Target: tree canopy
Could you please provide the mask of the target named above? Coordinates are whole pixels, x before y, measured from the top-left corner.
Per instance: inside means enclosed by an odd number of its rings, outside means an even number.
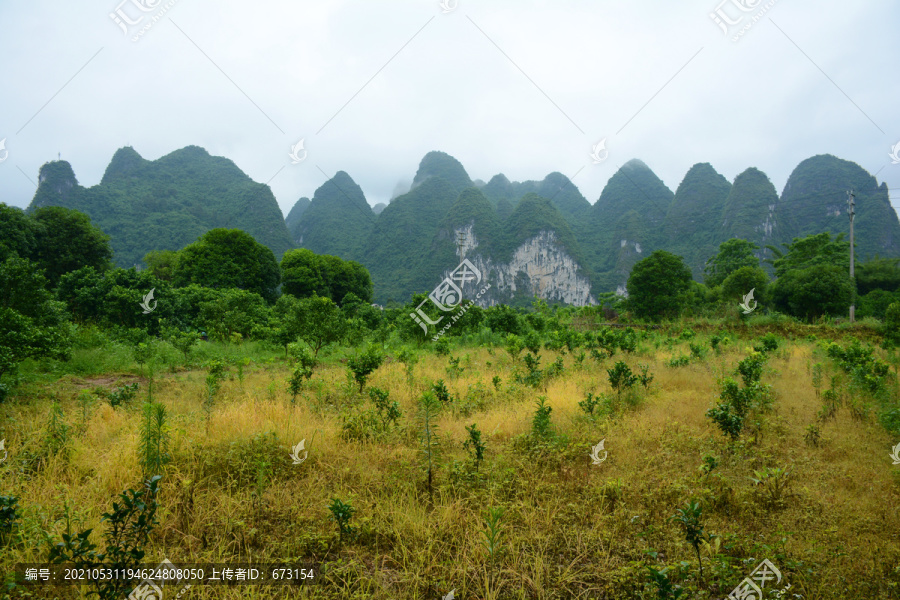
[[[238,229],[212,229],[203,235],[195,242],[182,249],[179,253],[177,264],[173,276],[173,282],[177,287],[193,283],[212,288],[237,288],[260,294],[268,303],[274,303],[277,296],[276,290],[281,280],[280,271],[273,252],[265,246],[259,243],[250,235]]]
[[[685,293],[689,290],[692,279],[690,270],[681,257],[665,251],[658,250],[636,263],[627,282],[628,306],[637,316],[654,320],[677,316],[685,304]]]
[[[345,296],[352,293],[361,300],[371,303],[373,292],[373,284],[367,269],[355,261],[346,261],[335,256],[319,255],[307,249],[297,249],[286,252],[281,262],[281,268],[284,293],[300,298],[316,295],[328,298],[341,305]]]

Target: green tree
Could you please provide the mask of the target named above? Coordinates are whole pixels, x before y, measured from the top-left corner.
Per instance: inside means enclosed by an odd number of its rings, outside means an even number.
[[[663,318],[677,316],[685,304],[685,295],[691,285],[691,272],[681,257],[658,249],[635,265],[627,282],[628,306],[637,316],[657,321]]]
[[[316,358],[321,348],[328,344],[335,342],[343,338],[347,324],[345,319],[339,307],[328,298],[315,296],[308,298],[301,299],[298,306],[302,316],[300,337],[312,347]]]
[[[335,256],[319,255],[305,248],[287,251],[281,261],[281,267],[284,293],[300,297],[308,297],[314,294],[327,297],[336,302],[341,302],[346,295],[351,293],[367,303],[371,303],[373,292],[373,285],[368,270],[356,261],[347,261]]]
[[[263,327],[269,322],[269,311],[262,297],[255,293],[239,289],[217,290],[217,296],[213,301],[201,302],[198,318],[198,322],[202,325],[212,338],[222,341],[229,341],[234,333],[239,333],[243,338],[252,337],[258,328]]]
[[[720,244],[717,255],[709,259],[704,270],[705,282],[710,288],[722,284],[727,277],[739,269],[746,267],[759,267],[759,259],[754,255],[754,251],[760,249],[757,245],[741,238],[732,238]]]
[[[91,219],[85,214],[74,210],[57,206],[48,206],[36,209],[32,215],[38,225],[36,239],[36,250],[33,258],[45,271],[48,280],[52,286],[56,285],[62,275],[85,266],[91,266],[102,272],[111,266],[112,251],[109,242],[109,236],[91,223]]]
[[[37,235],[39,227],[35,221],[21,209],[0,203],[0,262],[4,261],[11,256],[17,256],[21,258],[33,258],[37,245]]]
[[[803,269],[814,266],[827,265],[843,268],[845,272],[849,274],[849,242],[843,240],[843,234],[838,234],[832,241],[830,233],[825,232],[803,238],[794,238],[790,244],[782,244],[786,249],[785,253],[771,246],[767,246],[773,253],[775,258],[770,261],[774,267],[776,277],[781,277],[790,271]]]
[[[833,240],[828,232],[801,238],[796,238],[789,244],[784,244],[786,253],[769,246],[775,256],[772,262],[777,278],[772,287],[771,294],[773,302],[779,310],[810,320],[823,315],[838,315],[846,313],[855,295],[855,282],[849,278],[849,242],[843,240],[843,234],[838,234]]]
[[[849,277],[848,271],[842,267],[824,264],[819,264],[808,268],[788,271],[778,278],[773,285],[772,298],[776,306],[780,310],[809,321],[824,315],[842,315],[847,313],[855,292],[854,282]]]
[[[47,282],[38,266],[24,258],[9,258],[0,265],[0,377],[14,373],[19,363],[26,358],[51,357],[61,359],[67,358],[71,348],[71,332],[65,317],[64,304],[52,299],[52,294],[46,290]],[[6,388],[0,384],[0,400],[4,398]]]
[[[281,280],[279,267],[274,255],[270,249],[260,244],[250,235],[240,230],[219,228],[210,230],[193,243],[187,246],[180,251],[172,282],[177,286],[184,286],[193,283],[212,288],[237,288],[258,294],[270,303],[274,303],[277,295],[276,289]]]
[[[154,250],[147,253],[143,258],[143,262],[148,265],[148,270],[157,278],[164,281],[172,281],[177,266],[178,258],[178,252],[170,250]]]
[[[740,301],[751,289],[754,290],[754,298],[758,303],[762,303],[766,301],[766,294],[769,278],[766,272],[760,266],[746,266],[733,271],[722,283],[722,296],[725,301],[730,304],[736,299]]]
[[[877,256],[871,260],[856,264],[855,273],[859,295],[865,295],[876,290],[881,290],[889,292],[893,292],[900,289],[900,258],[881,258]]]

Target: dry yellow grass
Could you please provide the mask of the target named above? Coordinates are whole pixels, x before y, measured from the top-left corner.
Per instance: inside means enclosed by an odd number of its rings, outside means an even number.
[[[400,429],[378,442],[343,440],[339,406],[363,405],[363,398],[347,398],[346,367],[338,362],[322,365],[293,406],[286,390],[286,367],[246,368],[244,381],[227,380],[216,400],[208,436],[201,404],[205,374],[198,371],[158,376],[153,395],[168,408],[173,460],[166,468],[159,497],[159,525],[147,550],[148,564],[167,558],[176,563],[273,562],[308,559],[332,563],[321,584],[301,591],[270,587],[193,586],[182,598],[439,598],[455,587],[457,598],[638,598],[648,571],[642,565],[688,563],[681,584],[697,587],[696,555],[669,517],[690,498],[703,499],[706,530],[724,537],[718,553],[734,557],[730,571],[714,569],[713,550],[703,552],[705,583],[690,598],[722,598],[765,557],[773,561],[803,598],[898,598],[900,547],[900,485],[887,453],[895,443],[873,419],[854,421],[845,407],[823,426],[821,447],[806,446],[802,435],[820,407],[808,373],[815,345],[788,343],[769,360],[763,380],[775,390],[774,412],[763,415],[759,435],[732,448],[704,413],[718,397],[718,377],[731,374],[746,350],[738,343],[687,367],[671,368],[663,364],[674,352],[663,349],[616,357],[600,367],[588,357],[580,369],[567,354],[565,373],[538,390],[513,385],[513,361],[499,349],[455,348],[466,368],[458,378],[447,376],[445,357],[423,355],[410,388],[403,364],[390,361],[373,374],[367,386],[387,389],[403,410]],[[45,530],[55,544],[65,530],[64,505],[68,503],[75,531],[94,527],[94,541],[100,545],[101,515],[124,488],[138,488],[141,472],[137,456],[140,410],[96,405],[81,436],[74,430],[80,419],[75,397],[79,380],[67,379],[53,385],[71,425],[68,457],[51,457],[38,472],[24,476],[17,464],[41,446],[50,400],[39,396],[3,406],[10,460],[0,467],[0,492],[18,496],[23,517],[17,542],[4,549],[0,567],[46,560]],[[443,446],[433,505],[429,505],[414,419],[417,397],[439,378],[462,400],[480,384],[487,408],[462,417],[447,409],[438,421]],[[605,369],[619,359],[648,365],[655,379],[638,406],[610,419],[587,420],[577,405],[587,392],[610,392]],[[784,509],[765,509],[754,499],[750,477],[755,469],[790,466],[795,494]],[[568,437],[568,445],[547,456],[530,456],[525,443],[538,395],[546,396],[555,430]],[[477,422],[488,448],[480,482],[451,481],[452,461],[465,462],[466,425]],[[357,511],[351,521],[361,535],[339,547],[327,506],[332,497],[350,500]],[[502,549],[492,566],[483,549],[484,508],[504,506]],[[270,460],[273,475],[261,498],[255,500],[254,459]],[[701,479],[698,469],[704,454],[718,454],[720,478]],[[589,448],[605,437],[608,459],[599,466],[590,465]],[[293,466],[287,453],[303,438],[310,458]],[[544,352],[542,367],[551,364],[557,353]],[[503,380],[498,393],[491,382],[495,374]],[[278,442],[256,437],[273,431]]]

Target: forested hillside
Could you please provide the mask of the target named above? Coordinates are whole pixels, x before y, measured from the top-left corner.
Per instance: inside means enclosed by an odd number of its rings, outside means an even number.
[[[189,146],[152,161],[144,160],[133,148],[125,147],[115,153],[100,183],[90,188],[80,187],[70,164],[65,161],[52,161],[40,169],[39,186],[28,210],[46,206],[60,206],[85,212],[110,238],[116,264],[123,266],[138,265],[147,253],[154,250],[179,250],[211,229],[221,227],[242,229],[273,251],[277,258],[293,246],[283,216],[269,187],[253,181],[228,158],[210,156],[203,148]]]
[[[780,251],[795,238],[828,231],[834,234],[848,231],[846,190],[855,189],[857,201],[856,241],[858,258],[900,257],[900,223],[890,205],[887,188],[856,164],[827,155],[805,159],[791,174],[781,198],[765,172],[751,166],[730,182],[706,162],[691,166],[674,194],[646,163],[635,159],[624,164],[610,179],[597,201],[591,204],[565,175],[553,172],[541,180],[515,182],[498,173],[486,183],[474,182],[460,162],[443,152],[430,152],[421,160],[411,191],[394,199],[381,213],[372,213],[371,233],[363,242],[370,212],[349,176],[342,173],[339,184],[353,190],[353,204],[363,209],[348,210],[348,197],[327,192],[328,183],[321,187],[308,210],[303,198],[291,212],[291,230],[305,232],[319,227],[318,223],[340,222],[346,225],[320,233],[312,242],[294,238],[301,247],[362,262],[373,274],[376,301],[404,301],[414,293],[429,290],[460,260],[460,242],[467,258],[479,258],[496,270],[495,279],[521,282],[493,292],[488,301],[512,302],[527,290],[541,289],[547,298],[562,285],[575,285],[570,271],[567,283],[562,283],[560,256],[568,257],[579,277],[589,278],[592,295],[623,290],[634,264],[655,250],[667,250],[683,257],[695,280],[702,281],[706,264],[725,240],[741,237],[756,245],[755,256],[762,260],[776,257],[768,246]],[[558,264],[509,273],[510,261],[517,248],[536,261],[556,260]],[[525,250],[525,245],[543,233],[552,233],[553,243]],[[360,242],[366,248],[361,254],[355,249]],[[533,199],[522,206],[524,197]]]

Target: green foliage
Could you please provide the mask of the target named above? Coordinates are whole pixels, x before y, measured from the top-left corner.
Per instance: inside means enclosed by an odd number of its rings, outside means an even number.
[[[269,313],[264,300],[258,293],[237,289],[224,289],[217,292],[211,300],[200,302],[196,322],[208,332],[209,337],[217,341],[234,342],[239,340],[243,337],[251,337],[258,332],[268,321]],[[234,335],[239,333],[241,338]]]
[[[750,387],[754,384],[760,382],[761,377],[766,361],[765,355],[758,352],[753,352],[738,363],[737,371],[742,378],[743,382],[746,387]]]
[[[804,436],[804,440],[807,445],[815,447],[819,446],[821,438],[821,432],[819,426],[814,423],[807,426],[805,430]]]
[[[778,349],[779,343],[778,338],[775,334],[770,332],[761,337],[758,344],[753,346],[753,348],[756,353],[765,354],[773,352]]]
[[[295,243],[320,254],[331,254],[355,260],[361,260],[366,257],[365,250],[366,243],[371,237],[376,218],[361,189],[345,171],[339,171],[316,190],[311,202],[290,230]],[[342,296],[332,298],[339,302]]]
[[[649,571],[648,577],[650,581],[657,589],[657,600],[678,600],[685,591],[679,586],[673,585],[668,576],[669,567],[659,570],[651,566],[646,566]]]
[[[156,518],[158,485],[161,478],[158,474],[145,482],[143,491],[128,489],[120,495],[119,501],[113,503],[112,511],[103,514],[100,520],[108,525],[104,537],[106,550],[102,553],[96,553],[97,546],[90,542],[91,529],[73,535],[67,515],[67,532],[61,536],[63,541],[51,547],[47,561],[53,564],[70,564],[78,569],[90,569],[102,566],[113,569],[134,569],[145,562],[145,547],[149,541],[150,535],[158,522]],[[121,578],[95,580],[95,593],[103,600],[117,600],[128,595],[132,589],[130,580]]]
[[[735,303],[740,304],[744,296],[752,290],[754,291],[754,299],[759,305],[767,303],[767,290],[769,282],[769,275],[759,266],[743,267],[731,273],[722,283],[721,294],[722,298],[731,305]]]
[[[552,407],[546,405],[546,397],[540,396],[536,404],[535,412],[532,419],[531,436],[533,440],[547,442],[555,437],[550,416],[552,411]]]
[[[63,274],[88,266],[103,271],[109,267],[112,253],[109,243],[109,237],[99,228],[93,225],[89,216],[76,210],[57,206],[47,206],[36,209],[31,215],[38,227],[36,231],[35,260],[44,271],[51,286],[55,286]]]
[[[690,357],[686,355],[679,355],[673,357],[665,362],[666,366],[671,368],[675,368],[690,365]]]
[[[744,418],[735,408],[730,402],[719,402],[716,406],[710,409],[706,412],[706,416],[716,423],[722,432],[734,441],[739,438],[743,428]]]
[[[331,513],[331,517],[337,524],[339,531],[339,543],[343,542],[345,536],[349,537],[354,534],[354,529],[350,524],[350,520],[356,511],[348,499],[346,503],[338,498],[332,498],[328,508]]]
[[[433,504],[433,478],[437,453],[440,447],[436,422],[441,410],[441,402],[432,391],[426,391],[420,398],[418,405],[418,412],[419,434],[424,464],[427,475],[427,485],[429,493],[429,499]]]
[[[49,357],[64,360],[70,356],[72,344],[72,332],[65,318],[63,303],[52,300],[51,294],[46,291],[47,281],[34,264],[24,259],[12,257],[0,264],[0,377],[15,374],[20,363],[27,358]]]
[[[347,361],[348,367],[359,387],[359,392],[362,393],[365,384],[368,378],[374,371],[380,367],[384,359],[384,356],[376,345],[370,345],[364,353],[351,357]]]
[[[486,326],[492,331],[496,333],[506,334],[520,335],[524,330],[524,325],[521,315],[513,308],[504,304],[492,306],[484,311],[484,317]]]
[[[20,517],[18,502],[18,498],[10,495],[0,495],[0,541],[5,541],[15,528]]]
[[[431,390],[434,394],[437,400],[444,404],[452,403],[456,398],[450,393],[443,380],[439,380],[431,386]]]
[[[486,447],[482,440],[482,432],[478,429],[477,424],[474,423],[466,427],[469,437],[463,444],[464,448],[469,451],[477,469],[484,458],[484,454]]]
[[[146,402],[143,407],[143,419],[141,423],[140,435],[138,447],[139,453],[139,463],[142,467],[145,480],[154,475],[162,475],[163,468],[171,459],[168,450],[170,437],[168,425],[166,421],[166,410],[164,405],[160,403]]]
[[[617,396],[621,396],[621,392],[629,390],[639,381],[638,377],[634,375],[626,363],[618,360],[612,369],[607,369],[608,377],[610,385],[617,394]]]
[[[41,168],[40,185],[29,209],[49,205],[67,206],[85,212],[104,231],[109,233],[118,265],[135,266],[151,250],[165,249],[176,250],[196,240],[197,236],[215,227],[238,227],[269,247],[279,256],[292,245],[277,202],[268,186],[254,182],[228,158],[211,156],[202,148],[190,146],[175,151],[154,161],[146,161],[130,147],[121,148],[115,153],[99,185],[89,188],[79,186],[70,165],[65,161],[51,161]]]
[[[249,234],[237,229],[219,229],[209,230],[196,241],[181,250],[173,277],[174,285],[183,286],[193,283],[212,288],[237,288],[258,294],[270,304],[276,301],[276,289],[281,280],[280,271],[272,250],[259,243]]]
[[[292,395],[292,403],[296,401],[296,397],[300,392],[304,380],[309,380],[313,374],[313,370],[317,363],[316,359],[305,344],[292,343],[288,345],[288,350],[294,367],[288,382],[289,389]]]
[[[136,382],[124,385],[113,389],[106,395],[111,407],[115,408],[127,404],[134,398],[140,385]]]
[[[639,365],[641,372],[641,374],[637,376],[638,380],[645,389],[648,389],[654,378],[654,376],[649,374],[649,365],[643,364]]]
[[[521,339],[518,335],[510,333],[506,337],[506,342],[505,349],[513,360],[517,360],[519,355],[525,347]]]
[[[203,403],[203,409],[206,416],[206,430],[208,436],[209,430],[209,426],[216,396],[221,388],[221,384],[226,375],[226,363],[220,359],[213,359],[207,364],[208,373],[206,379],[206,394]]]
[[[368,394],[376,409],[381,420],[383,429],[387,429],[392,422],[397,427],[399,418],[402,416],[398,401],[389,402],[389,391],[374,387],[369,389]]]
[[[543,379],[545,374],[539,369],[540,361],[540,357],[529,353],[523,359],[527,372],[524,376],[518,375],[516,378],[518,382],[523,383],[532,387],[537,387]]]
[[[701,504],[695,501],[685,503],[685,507],[677,509],[675,514],[668,520],[674,520],[681,526],[686,541],[694,548],[697,555],[700,572],[700,580],[703,581],[702,562],[699,549],[701,542],[712,539],[713,536],[706,533],[702,524],[703,512]]]
[[[174,347],[184,355],[185,363],[189,360],[191,352],[199,341],[200,337],[199,333],[192,331],[185,332],[172,328],[168,328],[165,333],[165,339]]]
[[[763,504],[769,508],[784,508],[786,499],[790,496],[791,478],[791,472],[786,468],[771,468],[767,467],[760,471],[754,471],[754,477],[750,478],[759,490],[759,495]]]
[[[578,406],[586,413],[593,418],[595,409],[600,405],[602,398],[600,395],[596,396],[592,393],[588,392],[583,400],[579,401]]]
[[[900,302],[894,302],[886,309],[883,327],[883,334],[887,342],[891,345],[900,345]]]
[[[638,317],[650,319],[655,321],[676,316],[680,313],[685,303],[684,295],[690,286],[691,272],[680,257],[665,251],[658,250],[636,263],[627,282],[628,298],[628,306]]]
[[[336,256],[317,254],[306,248],[286,251],[282,259],[280,265],[284,293],[300,298],[314,296],[326,297],[337,303],[342,303],[347,294],[352,294],[357,298],[367,303],[372,302],[373,286],[368,270],[355,261],[346,261]]]
[[[450,341],[448,337],[440,337],[434,344],[434,349],[436,354],[442,356],[449,356],[450,352]]]
[[[501,526],[500,522],[506,510],[501,507],[490,507],[485,511],[484,516],[485,523],[484,527],[482,544],[485,548],[488,559],[492,565],[502,550],[503,546],[501,538],[505,532]]]
[[[296,306],[301,316],[297,317],[300,327],[300,338],[306,341],[312,348],[316,357],[322,347],[341,340],[347,325],[343,314],[336,304],[327,298],[315,296],[299,300]]]
[[[178,252],[173,250],[154,250],[147,253],[143,258],[143,262],[148,266],[148,270],[153,276],[162,281],[172,282],[178,261]]]
[[[738,238],[732,238],[720,244],[716,255],[708,260],[704,272],[706,285],[712,287],[720,285],[732,274],[743,268],[759,268],[759,260],[754,253],[760,247],[747,240]],[[752,288],[748,287],[742,294],[746,294]]]

